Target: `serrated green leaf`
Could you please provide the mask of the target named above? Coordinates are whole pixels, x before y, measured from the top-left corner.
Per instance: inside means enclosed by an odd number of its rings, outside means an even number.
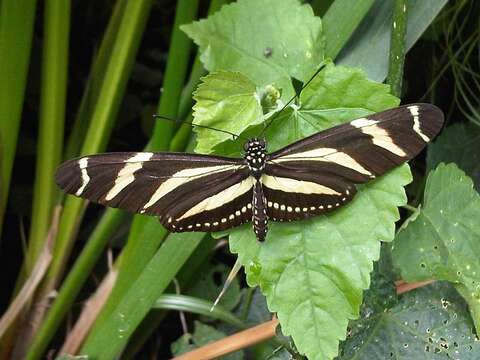
[[[459,290],[468,294],[467,298],[474,321],[478,329],[480,325],[480,312],[478,306],[480,302],[480,244],[478,240],[480,235],[480,195],[474,190],[472,180],[454,164],[440,164],[435,171],[431,172],[427,180],[424,198],[424,204],[417,218],[399,233],[394,246],[393,255],[396,266],[400,269],[403,280],[414,281],[431,279],[440,280],[447,280],[459,286]]]
[[[268,128],[265,135],[269,151],[274,151],[295,141],[335,125],[398,105],[398,99],[389,93],[389,86],[368,80],[362,70],[335,66],[330,62],[325,67],[309,85],[303,91],[300,97],[300,106],[294,105],[287,108],[281,113],[272,115],[267,121],[273,118],[273,123]],[[222,143],[209,142],[215,153],[234,156],[238,156],[239,151],[242,147],[244,140],[240,139],[233,140],[229,139]],[[262,129],[262,125],[246,127],[242,134],[244,138],[258,136]],[[217,119],[223,121],[220,128],[233,131],[233,124],[225,119]]]
[[[462,299],[451,286],[446,283],[436,283],[403,295],[399,303],[391,309],[377,312],[359,320],[352,324],[351,333],[348,338],[342,345],[342,354],[339,359],[378,360],[391,359],[404,360],[411,359],[431,359],[435,360],[446,359],[477,359],[480,349],[480,343],[472,330],[473,325],[464,304]]]
[[[184,353],[212,342],[226,337],[226,334],[208,325],[206,325],[198,321],[195,321],[195,329],[193,334],[186,334],[181,337],[171,345],[171,350],[173,355],[177,356]],[[244,357],[243,351],[237,351],[237,352],[221,357],[221,359],[228,360],[242,360]]]
[[[305,81],[310,77],[324,57],[324,43],[320,18],[314,16],[310,5],[302,5],[296,0],[240,0],[235,3],[223,6],[221,10],[207,19],[198,21],[181,27],[200,47],[202,62],[208,71],[224,70],[239,71],[247,74],[260,86],[272,84],[283,90],[283,98],[287,99],[294,95],[290,77]]]
[[[477,150],[480,148],[480,128],[474,124],[468,123],[458,123],[446,128],[438,138],[428,147],[427,160],[427,170],[429,171],[435,168],[441,162],[449,163],[454,162],[473,179],[476,186],[477,191],[480,191],[480,151]]]
[[[222,289],[223,285],[227,278],[229,270],[225,265],[219,264],[219,265],[210,267],[206,272],[199,277],[195,283],[189,290],[189,295],[209,300],[213,302],[217,297]],[[239,303],[241,294],[240,293],[240,287],[237,278],[234,278],[228,289],[222,297],[219,304],[226,310],[232,310]]]
[[[230,247],[232,252],[237,253],[246,270],[248,283],[252,286],[259,285],[266,297],[270,310],[277,313],[284,334],[292,336],[299,351],[312,359],[331,359],[337,354],[338,340],[344,338],[348,320],[357,317],[362,298],[362,291],[369,287],[369,276],[373,266],[373,261],[378,259],[381,241],[390,241],[394,238],[395,221],[399,218],[397,207],[406,203],[406,199],[403,187],[412,180],[408,166],[402,166],[379,179],[361,187],[353,202],[333,213],[303,221],[284,224],[271,222],[266,243],[258,244],[249,225],[234,229],[230,233]],[[321,76],[312,83],[311,91],[304,92],[299,109],[293,108],[277,119],[267,132],[268,149],[283,146],[292,141],[365,114],[395,106],[399,100],[389,94],[387,86],[370,82],[361,71],[329,65]]]
[[[248,127],[252,125],[261,123],[263,120],[263,113],[259,98],[256,93],[256,86],[249,78],[242,74],[237,72],[218,71],[210,74],[202,78],[202,82],[194,93],[194,98],[197,104],[193,107],[194,113],[195,123],[221,129],[227,129],[236,134],[240,134]],[[195,128],[198,135],[195,151],[199,153],[208,153],[212,152],[212,145],[223,142],[232,137],[231,135],[222,132],[204,128]]]

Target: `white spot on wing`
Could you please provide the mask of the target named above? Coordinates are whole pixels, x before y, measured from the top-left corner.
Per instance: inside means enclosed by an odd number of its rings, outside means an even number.
[[[125,161],[125,165],[119,172],[115,181],[114,186],[110,190],[105,197],[105,200],[110,201],[116,196],[127,186],[134,181],[135,178],[134,173],[140,169],[141,169],[144,161],[148,161],[154,154],[150,152],[145,152],[143,153],[138,153],[131,157]]]
[[[374,125],[378,123],[378,121],[365,118],[360,118],[350,122],[350,126],[351,125],[357,128],[362,128],[362,127]]]
[[[353,158],[349,155],[343,152],[338,151],[332,148],[317,148],[319,149],[309,150],[304,152],[287,155],[274,160],[274,162],[281,162],[301,160],[322,161],[327,162],[331,162],[351,169],[365,175],[372,176],[372,173],[366,169],[359,163]]]
[[[144,210],[152,206],[164,196],[176,188],[193,180],[199,179],[201,177],[228,170],[234,170],[240,168],[240,166],[224,165],[219,166],[203,167],[189,169],[185,169],[173,174],[171,178],[167,180],[160,185],[147,203],[143,207]]]
[[[87,169],[88,165],[88,157],[84,157],[78,161],[78,164],[81,171],[82,180],[82,184],[80,188],[76,191],[75,196],[80,196],[81,195],[88,184],[90,180]]]
[[[298,180],[294,179],[268,175],[264,174],[261,179],[262,183],[267,187],[274,190],[278,190],[291,193],[318,194],[337,195],[341,195],[336,191],[326,186],[318,184],[313,182]]]
[[[394,143],[392,138],[389,136],[388,132],[377,125],[366,127],[361,128],[362,133],[372,136],[372,142],[376,145],[385,149],[401,157],[405,157],[407,154],[399,146]]]
[[[217,208],[228,202],[229,202],[242,195],[249,191],[252,187],[254,178],[250,176],[239,183],[235,184],[216,194],[205,199],[197,204],[191,208],[186,212],[179,218],[176,220],[181,220],[199,213]]]
[[[420,128],[419,111],[419,107],[415,105],[413,106],[409,106],[408,108],[410,112],[413,117],[414,125],[413,124],[413,129],[425,142],[429,142],[431,140],[424,134],[423,134]]]

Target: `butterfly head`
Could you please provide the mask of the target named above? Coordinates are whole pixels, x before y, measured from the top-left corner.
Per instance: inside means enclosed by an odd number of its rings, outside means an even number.
[[[258,178],[262,173],[264,169],[267,156],[266,143],[264,139],[256,138],[252,138],[244,145],[245,155],[244,157],[248,165],[250,170],[254,176]]]

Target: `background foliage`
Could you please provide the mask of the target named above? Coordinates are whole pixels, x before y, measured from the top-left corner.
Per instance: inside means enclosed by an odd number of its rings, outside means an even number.
[[[81,340],[76,351],[95,359],[166,357],[196,348],[240,330],[270,320],[272,311],[277,313],[283,333],[267,342],[233,353],[227,358],[300,358],[303,353],[312,359],[395,358],[475,358],[478,348],[475,328],[480,324],[479,167],[479,3],[472,0],[438,1],[322,0],[239,0],[223,7],[225,0],[56,1],[4,0],[0,3],[0,129],[0,213],[2,277],[1,304],[5,312],[24,284],[31,284],[42,262],[48,270],[0,336],[0,357],[39,359],[50,349],[59,349],[69,335]],[[291,224],[272,224],[266,243],[258,246],[248,225],[216,236],[197,233],[169,235],[155,219],[102,208],[61,194],[53,184],[53,172],[62,159],[103,151],[154,150],[195,151],[239,156],[241,141],[202,128],[191,135],[191,125],[152,119],[152,114],[209,125],[249,136],[259,133],[263,116],[270,117],[280,110],[275,101],[287,101],[295,92],[295,82],[308,80],[320,63],[327,65],[302,92],[296,106],[285,109],[266,132],[270,150],[339,123],[403,103],[422,101],[438,104],[446,114],[447,127],[425,153],[406,165],[363,187],[352,204],[330,215]],[[246,267],[214,312],[207,311],[236,258]],[[73,327],[94,291],[105,303],[94,303],[95,315],[82,336]],[[434,280],[438,282],[402,295],[395,293],[395,280],[413,281]],[[114,281],[113,289],[108,289],[107,272]]]

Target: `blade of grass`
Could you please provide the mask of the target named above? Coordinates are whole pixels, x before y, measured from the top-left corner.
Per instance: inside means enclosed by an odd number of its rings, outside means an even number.
[[[97,153],[105,148],[108,139],[119,107],[140,41],[147,18],[152,4],[152,0],[141,0],[134,2],[127,2],[124,14],[112,52],[114,55],[109,60],[102,87],[99,93],[99,98],[92,116],[92,120],[84,143],[81,152],[83,154]],[[59,228],[59,232],[56,243],[53,260],[45,281],[36,300],[41,303],[56,286],[63,272],[65,264],[68,258],[86,202],[77,198],[67,197]],[[35,324],[41,323],[43,312],[35,314]]]
[[[93,267],[102,253],[107,241],[109,240],[118,228],[129,216],[126,212],[115,209],[108,209],[89,238],[83,250],[63,283],[61,288],[39,329],[29,349],[26,359],[33,360],[40,359],[47,348],[48,344],[53,337],[61,322],[64,317],[70,309],[75,299],[84,283],[90,274]]]
[[[107,274],[92,296],[84,303],[82,311],[75,324],[69,332],[59,353],[60,355],[63,354],[76,355],[87,334],[100,310],[110,294],[116,279],[117,273],[116,269],[111,269]]]
[[[196,280],[198,275],[202,268],[202,265],[208,261],[211,257],[218,240],[214,239],[210,236],[206,236],[200,243],[190,257],[187,263],[185,263],[180,271],[175,276],[175,278],[179,283],[182,289],[188,289],[192,282]],[[156,311],[154,312],[149,312],[146,317],[135,331],[128,343],[127,347],[122,353],[122,359],[126,360],[131,359],[135,359],[137,352],[141,350],[144,344],[148,339],[152,332],[156,330],[167,313],[166,311]],[[174,288],[171,284],[165,291],[172,292]]]
[[[404,62],[406,50],[405,42],[407,27],[407,7],[406,0],[395,0],[391,33],[389,64],[389,70],[387,78],[387,82],[390,86],[391,93],[397,97],[401,98]]]
[[[37,287],[40,283],[47,270],[52,258],[53,243],[55,238],[58,227],[58,221],[61,209],[58,206],[55,210],[51,227],[44,243],[44,247],[38,257],[31,274],[26,280],[15,298],[10,304],[7,311],[2,316],[0,320],[0,338],[3,337],[6,331],[15,320],[25,306],[30,302]]]
[[[355,30],[371,8],[375,0],[365,0],[361,1],[355,0],[335,0],[328,8],[323,18],[323,29],[326,41],[326,47],[325,51],[326,57],[334,59],[347,42]]]
[[[167,234],[167,230],[161,226],[157,219],[138,215],[134,218],[121,263],[119,267],[119,276],[111,296],[91,332],[90,337],[94,338],[97,330],[110,314],[120,301],[130,286],[134,282]],[[192,45],[191,40],[179,30],[180,25],[194,20],[198,9],[198,1],[179,0],[177,6],[169,53],[166,66],[163,90],[159,104],[158,113],[167,117],[176,118],[181,93],[187,72],[188,60]],[[167,150],[173,131],[174,122],[158,121],[155,125],[152,138],[147,150]]]
[[[131,284],[129,289],[120,300],[109,318],[98,326],[95,336],[90,335],[82,349],[81,353],[98,360],[115,359],[125,346],[130,336],[149,311],[154,303],[170,283],[172,279],[193,252],[204,236],[202,233],[190,233],[186,234],[170,234],[136,281]]]
[[[11,175],[15,154],[19,128],[20,124],[29,64],[36,5],[36,0],[1,0],[0,5],[0,48],[2,53],[0,59],[0,95],[0,233],[1,235],[4,214],[7,202]]]
[[[101,90],[99,94],[99,98],[92,115],[92,119],[81,151],[82,155],[100,152],[105,148],[125,90],[126,85],[149,13],[152,4],[152,0],[141,0],[134,2],[127,2],[124,14],[112,52],[113,56],[109,60]],[[45,288],[53,288],[61,275],[65,263],[68,257],[80,218],[80,212],[86,202],[77,198],[68,197],[65,203],[64,212],[62,217],[53,261],[48,275],[49,285]]]
[[[44,17],[45,21],[40,101],[40,120],[33,202],[32,209],[32,216],[25,265],[25,274],[29,275],[43,246],[52,218],[52,212],[57,191],[54,179],[55,170],[62,158],[63,136],[67,90],[68,57],[70,22],[70,0],[57,1],[49,0],[45,2]]]
[[[158,297],[153,306],[153,309],[171,310],[188,312],[204,316],[227,323],[241,329],[245,328],[245,324],[243,322],[230,312],[224,309],[218,304],[211,312],[210,310],[214,304],[210,301],[205,300],[190,296],[184,295],[165,294]]]
[[[130,215],[124,212],[114,209],[107,209],[87,241],[87,244],[76,261],[72,269],[68,275],[38,332],[31,346],[28,356],[33,360],[35,354],[42,354],[61,323],[62,319],[68,311],[103,250],[107,242],[113,235],[120,224],[124,223]],[[120,0],[116,5],[98,54],[98,58],[105,54],[102,59],[96,59],[91,73],[99,75],[90,77],[94,83],[101,83],[100,78],[104,68],[103,63],[111,50],[111,43],[113,43],[113,35],[117,31],[124,7],[125,0]],[[82,111],[82,105],[86,103],[90,104],[91,100],[83,100],[97,97],[98,93],[93,85],[91,89],[88,85],[83,98],[80,113],[85,112],[84,116],[78,115],[76,119],[76,123],[82,122],[87,123],[89,111],[87,105]],[[202,72],[193,70],[188,83],[197,84]],[[183,90],[180,103],[189,104],[185,97],[191,98],[191,92]],[[67,149],[67,158],[77,155],[75,146],[71,145]],[[170,145],[171,151],[182,151],[186,145],[177,143],[177,145]],[[224,1],[213,0],[212,4],[217,3],[223,3]]]
[[[108,25],[93,63],[77,113],[75,117],[74,124],[66,145],[64,155],[65,160],[78,156],[82,146],[82,142],[85,138],[93,111],[96,105],[105,75],[107,66],[111,57],[113,49],[126,4],[126,0],[116,0]]]

